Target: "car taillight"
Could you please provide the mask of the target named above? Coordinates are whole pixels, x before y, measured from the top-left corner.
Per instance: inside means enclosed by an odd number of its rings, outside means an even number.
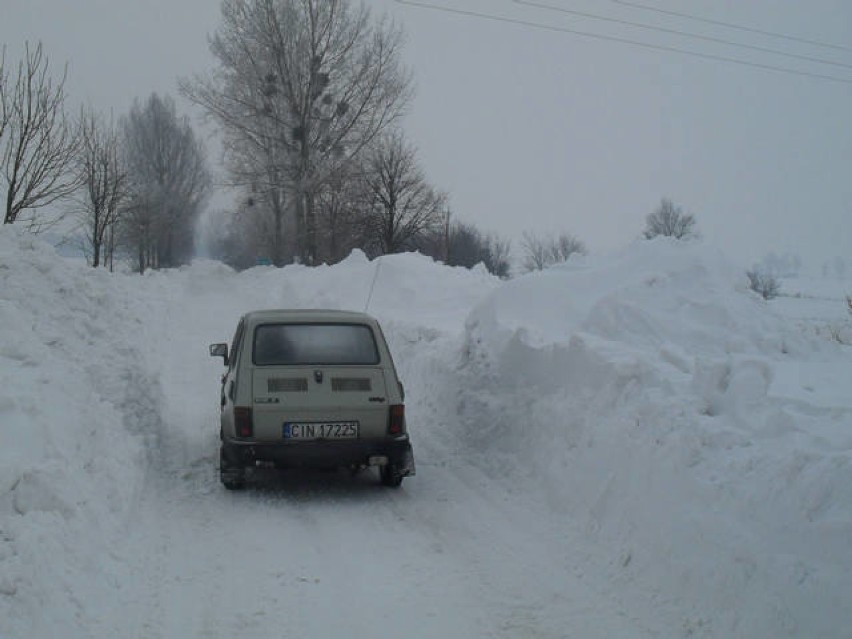
[[[250,438],[253,434],[253,430],[252,407],[238,407],[234,407],[234,415],[236,435],[242,438]]]
[[[391,405],[389,408],[389,414],[388,433],[392,435],[398,435],[404,433],[405,414],[404,410],[405,406],[401,404],[399,405]]]

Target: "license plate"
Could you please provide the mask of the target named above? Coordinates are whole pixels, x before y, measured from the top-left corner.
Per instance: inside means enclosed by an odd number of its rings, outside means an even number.
[[[294,440],[337,439],[353,439],[359,436],[359,421],[346,421],[344,422],[284,422],[283,427],[283,438]]]

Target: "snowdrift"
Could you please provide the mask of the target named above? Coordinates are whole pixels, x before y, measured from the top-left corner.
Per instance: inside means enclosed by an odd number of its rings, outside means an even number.
[[[161,428],[156,408],[160,393],[157,380],[148,374],[141,348],[146,333],[144,321],[149,309],[114,277],[59,258],[51,247],[15,230],[4,228],[0,236],[0,493],[0,636],[40,636],[39,627],[59,634],[64,622],[76,617],[87,622],[85,609],[75,597],[82,574],[94,582],[109,579],[109,555],[103,552],[128,524],[133,506],[150,463],[145,453],[153,448]]]
[[[468,317],[458,404],[469,446],[487,451],[492,469],[496,450],[504,456],[500,469],[524,467],[541,485],[553,510],[565,511],[591,545],[608,551],[592,560],[626,593],[653,602],[657,615],[687,609],[684,631],[723,637],[837,636],[846,632],[850,618],[844,602],[852,580],[852,399],[848,391],[849,351],[828,340],[807,333],[748,290],[745,277],[709,247],[661,240],[634,244],[619,255],[573,262],[509,282],[477,306]],[[817,370],[840,376],[818,386],[806,381],[802,371]]]
[[[420,485],[441,480],[444,463],[465,464],[495,500],[515,500],[560,534],[526,543],[571,554],[580,572],[596,576],[646,636],[765,637],[837,637],[847,633],[851,619],[845,605],[852,583],[852,410],[850,350],[748,291],[744,275],[707,246],[659,241],[638,243],[615,255],[583,259],[503,283],[479,269],[448,268],[420,255],[388,256],[372,262],[358,251],[336,266],[251,269],[240,274],[218,263],[201,261],[181,269],[138,276],[110,275],[57,257],[51,248],[12,228],[0,229],[0,637],[96,636],[111,595],[127,576],[116,550],[129,530],[146,524],[133,518],[140,494],[151,490],[150,477],[213,465],[216,454],[216,364],[206,355],[206,344],[229,339],[239,315],[251,308],[299,307],[368,309],[382,321],[407,390]],[[494,521],[523,538],[526,521]],[[82,583],[105,599],[96,604],[79,594]]]

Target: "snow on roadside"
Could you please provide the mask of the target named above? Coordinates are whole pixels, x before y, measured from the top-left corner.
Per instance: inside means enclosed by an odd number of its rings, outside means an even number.
[[[5,227],[0,234],[0,437],[0,636],[62,636],[72,618],[84,629],[87,624],[87,607],[77,596],[80,574],[88,574],[93,582],[108,579],[110,557],[102,552],[125,527],[150,462],[146,455],[159,431],[159,385],[137,362],[141,359],[140,336],[146,311],[116,277],[57,257],[52,247],[16,229]]]
[[[852,294],[852,281],[835,278],[792,277],[781,279],[781,290],[779,295],[773,302],[786,316],[795,320],[804,330],[833,340],[848,346],[852,346],[852,311],[847,301]]]
[[[373,263],[358,251],[336,267],[255,268],[240,274],[218,263],[201,261],[180,269],[136,275],[109,274],[57,256],[53,248],[28,234],[7,225],[0,234],[0,552],[0,637],[83,635],[96,625],[97,604],[84,602],[85,593],[109,591],[127,570],[123,558],[109,556],[116,540],[127,533],[148,473],[175,470],[197,462],[215,446],[216,390],[209,380],[194,380],[198,370],[210,369],[212,381],[218,374],[205,344],[230,338],[240,313],[253,308],[290,307],[364,308],[369,298],[371,312],[379,316],[400,348],[434,338],[441,326],[461,327],[468,303],[499,283],[482,269],[447,269],[422,256],[389,256]],[[196,307],[187,312],[180,300],[191,295]],[[435,281],[438,274],[444,283],[419,288],[418,281]],[[91,575],[91,583],[81,590],[80,575]],[[210,387],[210,396],[197,392],[199,384]]]
[[[496,470],[524,468],[543,485],[553,510],[565,513],[588,541],[591,569],[605,571],[619,594],[695,636],[834,637],[851,622],[844,598],[852,586],[852,407],[847,387],[852,371],[849,350],[832,341],[806,334],[747,289],[745,279],[707,246],[658,241],[637,243],[616,256],[578,261],[509,282],[474,309],[467,323],[465,360],[457,399],[470,448],[487,451],[482,463]],[[789,373],[803,366],[844,375],[845,398],[811,387],[812,403],[790,390]]]
[[[336,266],[251,269],[240,274],[218,263],[201,261],[184,268],[139,276],[111,275],[59,259],[50,247],[15,229],[2,228],[0,243],[0,637],[83,636],[98,626],[96,607],[80,591],[82,576],[100,583],[88,593],[120,588],[129,564],[110,554],[129,527],[149,473],[214,465],[217,363],[206,354],[206,344],[230,339],[240,313],[253,308],[295,307],[366,308],[381,320],[406,386],[421,485],[442,486],[442,465],[474,466],[469,475],[494,502],[517,501],[506,513],[524,513],[543,522],[490,520],[523,551],[528,527],[535,530],[533,558],[569,555],[576,575],[585,575],[651,636],[759,637],[834,637],[851,623],[842,598],[852,587],[852,403],[848,389],[852,366],[849,348],[810,329],[748,291],[743,276],[708,246],[660,241],[638,243],[613,256],[589,258],[503,283],[479,269],[448,268],[420,255],[395,255],[371,261],[358,251]],[[562,567],[557,561],[548,572],[549,587],[558,592]],[[492,518],[492,504],[485,503],[476,515]],[[553,612],[548,628],[565,615]]]

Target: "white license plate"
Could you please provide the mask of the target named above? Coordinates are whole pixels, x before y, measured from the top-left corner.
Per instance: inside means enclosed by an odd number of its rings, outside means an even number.
[[[359,434],[359,421],[346,421],[344,422],[285,422],[283,426],[283,438],[294,440],[337,439],[356,439]]]

